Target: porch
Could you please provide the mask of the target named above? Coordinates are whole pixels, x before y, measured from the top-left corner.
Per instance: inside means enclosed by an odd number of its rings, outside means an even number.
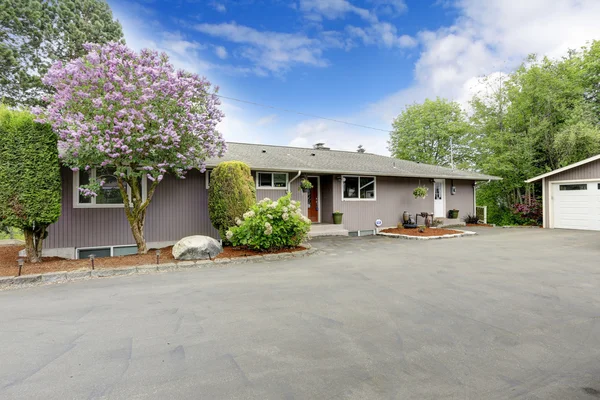
[[[309,237],[330,236],[348,236],[348,231],[344,228],[343,224],[316,223],[313,223],[309,233]]]

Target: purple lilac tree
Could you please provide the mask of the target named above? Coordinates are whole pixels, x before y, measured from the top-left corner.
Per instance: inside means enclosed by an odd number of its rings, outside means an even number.
[[[139,54],[119,43],[111,43],[104,45],[85,44],[88,54],[69,63],[56,62],[42,81],[57,91],[49,100],[48,108],[35,110],[40,121],[50,123],[58,135],[59,154],[63,163],[75,171],[90,171],[94,168],[110,168],[111,179],[116,180],[126,215],[140,254],[148,252],[143,234],[146,212],[157,187],[166,174],[170,173],[182,179],[193,167],[205,171],[205,158],[220,156],[226,151],[226,145],[216,126],[223,117],[217,91],[205,78],[180,70],[176,71],[169,62],[167,55],[144,49]],[[79,187],[80,195],[88,197],[97,197],[105,182],[101,178]],[[142,180],[147,178],[147,186],[144,194]]]

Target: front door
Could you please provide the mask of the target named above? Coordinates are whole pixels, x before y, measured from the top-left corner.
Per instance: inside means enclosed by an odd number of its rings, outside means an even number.
[[[443,218],[446,216],[445,213],[445,180],[441,179],[436,179],[434,182],[434,217],[439,218]]]
[[[308,180],[312,183],[313,187],[309,190],[307,199],[308,211],[308,218],[313,222],[319,223],[319,200],[318,196],[319,192],[319,179],[316,177],[308,177]]]

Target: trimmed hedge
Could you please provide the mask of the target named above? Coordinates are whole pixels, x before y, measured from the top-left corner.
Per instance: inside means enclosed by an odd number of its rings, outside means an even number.
[[[252,207],[256,202],[256,195],[255,184],[249,166],[243,162],[235,161],[221,162],[211,171],[208,199],[209,216],[213,225],[219,232],[222,239],[226,241],[226,233],[229,228],[234,225],[236,220],[242,217],[244,213]]]
[[[0,224],[24,230],[29,261],[38,261],[41,254],[41,241],[46,235],[46,227],[57,221],[61,213],[61,182],[57,143],[57,137],[49,125],[36,123],[32,114],[26,111],[11,110],[4,106],[0,106]]]

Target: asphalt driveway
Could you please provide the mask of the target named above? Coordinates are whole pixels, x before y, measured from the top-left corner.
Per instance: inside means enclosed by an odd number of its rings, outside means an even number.
[[[480,229],[480,236],[438,241],[407,241],[376,237],[319,239],[313,242],[323,253],[293,260],[141,276],[111,278],[0,292],[0,398],[5,399],[378,399],[599,399],[600,393],[600,232],[523,229]]]

